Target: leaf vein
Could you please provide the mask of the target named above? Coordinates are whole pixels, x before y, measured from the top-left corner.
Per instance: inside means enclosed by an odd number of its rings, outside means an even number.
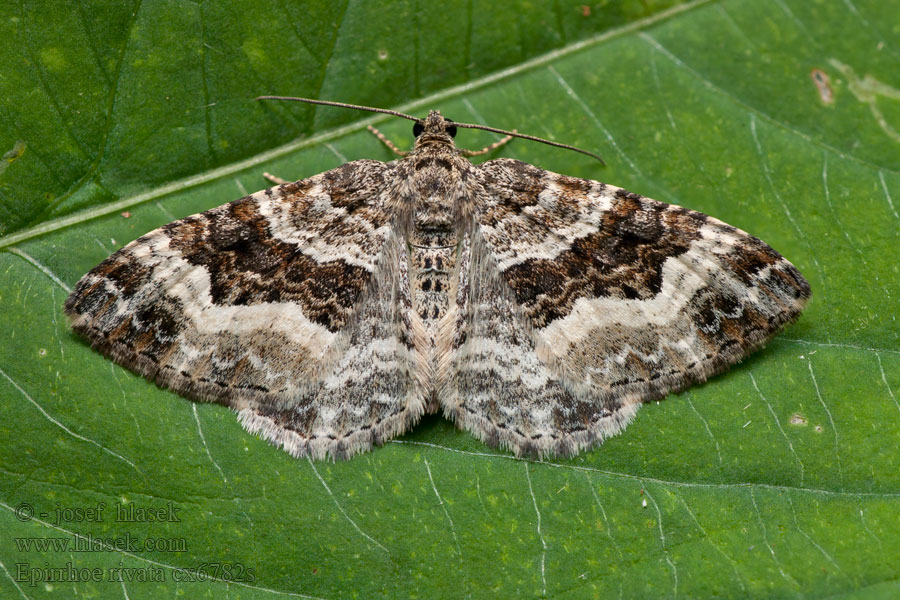
[[[342,506],[326,482],[319,473],[314,463],[311,458],[307,456],[307,460],[309,463],[315,476],[317,477],[340,512],[359,534],[380,548],[390,556],[390,552],[387,548],[361,529],[357,523],[352,519]]]
[[[52,416],[4,371],[0,368],[0,374],[27,400],[48,420],[71,436],[77,439],[93,445],[105,452],[129,465],[136,471],[143,476],[143,474],[132,461],[119,454],[96,441],[81,435],[73,431]]]
[[[657,522],[661,545],[664,554],[665,560],[671,568],[673,580],[673,598],[677,598],[679,580],[677,567],[671,559],[664,532],[661,512],[657,502],[650,493],[648,489],[644,488],[644,493],[653,505],[657,515]]]
[[[525,464],[525,471],[528,487],[537,517],[537,534],[541,543],[542,548],[540,565],[541,569],[542,591],[542,596],[547,597],[547,588],[545,568],[546,558],[546,554],[548,546],[543,535],[541,526],[542,522],[541,512],[540,512],[534,492],[527,461]]]
[[[796,452],[790,439],[783,428],[778,417],[770,403],[760,389],[752,372],[749,375],[753,386],[759,396],[763,401],[767,407],[775,422],[777,427],[788,446],[798,465],[800,473],[800,486],[804,486],[804,481],[805,471],[803,463],[799,456]]]
[[[850,160],[873,169],[884,169],[884,165],[878,165],[870,161],[851,154],[845,154],[838,149],[800,130],[789,126],[757,108],[740,99],[729,91],[714,83],[692,67],[687,64],[645,31],[640,31],[637,35],[677,65],[696,77],[704,86],[720,94],[743,108],[753,116],[758,115],[776,127],[799,137],[809,143],[828,150],[844,159]],[[887,169],[892,172],[896,172],[896,169]]]
[[[428,462],[426,458],[424,462],[433,491],[449,523],[451,532],[454,540],[458,556],[462,558],[461,548],[459,542],[453,521],[446,506],[437,488]]]

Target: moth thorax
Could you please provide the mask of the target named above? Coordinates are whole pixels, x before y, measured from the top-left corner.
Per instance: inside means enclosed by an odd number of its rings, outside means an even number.
[[[444,246],[455,243],[455,226],[456,220],[454,214],[453,202],[444,196],[436,195],[421,199],[416,208],[413,219],[413,229],[411,237],[413,242],[425,246]]]

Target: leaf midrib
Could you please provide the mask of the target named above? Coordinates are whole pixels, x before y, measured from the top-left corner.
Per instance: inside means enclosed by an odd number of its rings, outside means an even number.
[[[112,214],[167,195],[232,175],[249,168],[315,145],[357,132],[389,118],[384,115],[366,118],[304,139],[296,140],[246,159],[193,175],[117,201],[56,218],[7,236],[0,238],[0,249],[5,248],[42,235],[107,215]],[[413,112],[494,84],[582,50],[656,24],[711,3],[716,0],[695,0],[684,4],[680,4],[651,16],[599,34],[488,75],[393,108],[401,112]],[[95,174],[94,168],[79,181],[86,182],[86,177]]]
[[[327,130],[310,137],[296,140],[248,158],[168,183],[150,190],[112,202],[53,219],[0,239],[0,250],[48,233],[114,213],[181,191],[233,175],[250,168],[310,147],[360,131],[390,118],[379,115],[359,120],[344,126]],[[579,51],[642,29],[716,1],[712,0],[696,0],[670,8],[651,16],[599,34],[502,70],[399,106],[391,108],[400,112],[411,113],[424,108],[430,108],[441,102],[481,89],[519,74],[542,66]],[[775,127],[800,138],[805,142],[833,153],[842,158],[881,172],[900,173],[899,169],[892,169],[844,152],[763,112],[707,79],[648,34],[643,33],[638,36],[655,50],[697,79],[700,84]],[[97,171],[93,168],[78,181],[82,184]]]

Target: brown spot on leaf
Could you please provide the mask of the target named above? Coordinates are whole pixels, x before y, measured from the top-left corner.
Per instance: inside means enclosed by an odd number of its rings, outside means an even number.
[[[796,413],[791,416],[790,420],[790,424],[797,426],[806,426],[808,423],[807,419],[802,414]]]
[[[823,70],[814,67],[809,74],[814,83],[818,91],[822,103],[826,105],[830,105],[834,103],[834,96],[829,77]]]

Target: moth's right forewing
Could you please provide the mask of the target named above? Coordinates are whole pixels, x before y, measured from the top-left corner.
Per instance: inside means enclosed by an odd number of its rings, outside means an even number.
[[[659,398],[722,371],[759,347],[800,314],[810,295],[809,285],[792,265],[762,241],[704,214],[649,199],[603,183],[555,174],[515,160],[499,159],[475,167],[480,188],[474,203],[469,266],[467,296],[460,296],[454,358],[457,385],[448,384],[444,411],[485,440],[497,440],[518,452],[573,453],[616,432],[631,418],[640,402]]]

